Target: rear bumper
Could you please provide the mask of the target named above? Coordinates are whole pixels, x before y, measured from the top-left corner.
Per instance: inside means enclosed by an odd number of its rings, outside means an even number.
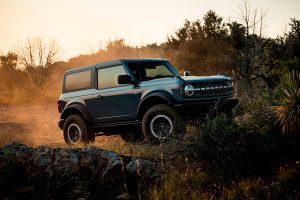
[[[60,119],[58,123],[58,127],[62,130],[63,130],[64,119]]]

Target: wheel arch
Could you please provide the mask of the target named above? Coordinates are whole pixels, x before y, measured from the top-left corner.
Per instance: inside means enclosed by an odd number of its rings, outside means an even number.
[[[146,112],[147,112],[147,110],[155,105],[160,104],[164,104],[171,105],[175,103],[176,102],[174,98],[172,95],[165,91],[160,91],[162,92],[157,92],[149,94],[143,98],[143,99],[139,105],[138,108],[138,118],[141,120]]]
[[[75,114],[78,114],[82,116],[88,123],[92,123],[92,118],[83,105],[82,105],[78,103],[74,103],[76,104],[72,104],[68,106],[62,111],[60,119],[63,121],[64,124],[64,122],[68,116]]]

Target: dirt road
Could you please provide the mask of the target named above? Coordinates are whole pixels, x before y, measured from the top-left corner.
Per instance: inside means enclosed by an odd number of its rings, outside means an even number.
[[[20,105],[8,106],[0,105],[0,146],[13,142],[20,142],[29,145],[37,146],[42,145],[55,145],[64,146],[65,144],[63,138],[62,131],[58,128],[57,123],[59,118],[59,114],[57,111],[56,104],[47,104],[45,105]],[[95,145],[100,146],[106,146],[105,144],[109,142],[113,142],[119,144],[124,143],[121,138],[117,135],[113,136],[104,136],[96,137]]]
[[[59,114],[55,105],[24,105],[4,106],[0,106],[0,145],[1,145],[15,141],[33,145],[38,144],[38,145],[58,143],[63,143],[63,140],[61,132],[57,126],[57,121],[59,118]]]

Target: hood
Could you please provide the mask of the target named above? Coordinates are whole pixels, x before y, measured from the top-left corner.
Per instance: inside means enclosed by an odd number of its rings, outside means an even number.
[[[223,75],[215,75],[213,76],[182,76],[181,78],[190,83],[199,82],[206,82],[223,81],[229,81],[232,79],[228,77]]]

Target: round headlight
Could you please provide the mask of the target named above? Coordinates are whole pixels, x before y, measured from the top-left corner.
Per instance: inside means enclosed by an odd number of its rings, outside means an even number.
[[[184,89],[185,94],[188,96],[192,96],[194,92],[194,89],[192,85],[186,85]]]

